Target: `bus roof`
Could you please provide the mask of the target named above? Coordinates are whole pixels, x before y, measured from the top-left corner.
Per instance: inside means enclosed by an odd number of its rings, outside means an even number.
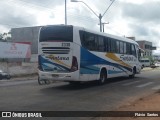
[[[90,30],[86,28],[78,26],[70,25],[58,24],[60,25],[50,25],[44,26],[41,28],[45,27],[49,27],[58,26],[70,26],[80,30],[85,30],[83,31],[94,33],[99,35],[106,36],[112,38],[117,39],[121,41],[129,42],[135,44],[139,46],[139,44],[135,41],[128,38],[123,37],[109,34],[109,33],[98,32],[93,30]]]

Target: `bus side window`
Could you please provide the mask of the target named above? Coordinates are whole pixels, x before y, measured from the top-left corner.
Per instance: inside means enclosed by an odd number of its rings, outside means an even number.
[[[104,39],[104,43],[105,47],[104,45],[105,49],[104,47],[106,53],[107,51],[108,53],[108,38],[106,36]]]
[[[130,43],[126,43],[126,49],[127,47],[126,51],[127,49],[126,54],[131,54],[130,50],[131,52],[131,44]]]
[[[124,54],[126,54],[127,50],[125,41],[124,43]]]
[[[124,53],[124,49],[123,42],[120,42],[120,54],[123,54]]]
[[[131,47],[131,51],[132,55],[135,55],[133,56],[137,57],[136,54],[135,44],[134,46],[132,43]]]
[[[98,36],[95,35],[94,44],[95,44],[94,51],[98,51],[99,47],[98,42]]]
[[[112,39],[111,40],[111,52],[114,53],[116,52],[116,40]]]
[[[112,39],[108,38],[108,52],[111,52],[111,40]]]
[[[88,33],[86,31],[85,38],[85,47],[90,50],[95,50],[95,38],[94,34]]]
[[[120,42],[118,41],[116,41],[116,53],[120,53]]]
[[[86,46],[85,43],[86,43],[85,40],[85,32],[83,31],[79,31],[81,43],[81,44],[84,48]]]
[[[105,51],[104,38],[105,37],[99,36],[98,37],[98,51],[100,52],[104,52]]]

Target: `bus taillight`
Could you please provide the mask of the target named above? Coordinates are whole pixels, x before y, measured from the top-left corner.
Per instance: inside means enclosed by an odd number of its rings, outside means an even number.
[[[77,70],[78,70],[78,65],[77,58],[74,56],[73,55],[72,60],[71,72],[73,72]]]

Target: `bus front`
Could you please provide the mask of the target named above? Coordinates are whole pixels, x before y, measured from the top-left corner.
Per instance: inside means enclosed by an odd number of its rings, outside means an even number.
[[[45,84],[51,83],[55,81],[70,81],[77,80],[78,78],[78,66],[77,57],[73,55],[73,26],[58,25],[55,25],[51,26],[45,26],[41,28],[39,34],[38,53],[38,82],[40,85]]]

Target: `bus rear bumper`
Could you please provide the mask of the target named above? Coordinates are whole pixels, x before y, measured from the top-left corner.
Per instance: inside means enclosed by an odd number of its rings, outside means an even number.
[[[70,81],[78,81],[79,76],[78,78],[79,71],[72,72],[68,73],[55,73],[47,72],[43,72],[39,70],[38,73],[38,80],[39,84],[44,83],[44,84],[48,84],[53,83],[59,81],[67,82]]]

